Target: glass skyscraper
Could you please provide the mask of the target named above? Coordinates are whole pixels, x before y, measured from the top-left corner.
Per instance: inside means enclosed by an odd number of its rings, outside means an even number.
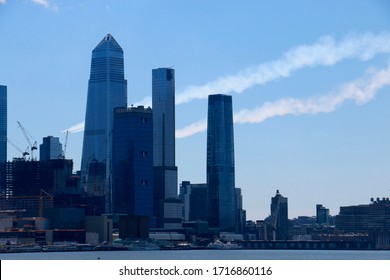
[[[280,194],[278,189],[275,196],[271,198],[271,224],[273,228],[273,240],[288,240],[288,229],[289,225],[288,216],[288,199]]]
[[[208,202],[209,226],[220,228],[221,231],[236,231],[236,202],[235,179],[234,148],[233,118],[232,107],[232,97],[227,95],[218,94],[214,95],[209,95],[208,102],[208,117],[207,140],[207,170]]]
[[[112,179],[113,198],[113,213],[118,214],[126,214],[132,216],[148,216],[150,227],[155,227],[155,221],[153,211],[153,132],[152,109],[140,106],[128,108],[116,108],[114,116],[112,168],[113,180]]]
[[[159,68],[152,70],[152,87],[153,121],[153,147],[154,185],[154,208],[157,221],[157,227],[181,227],[181,214],[180,201],[177,196],[177,168],[175,165],[175,73],[173,68]]]
[[[90,166],[99,167],[98,169],[94,168],[93,177],[104,181],[103,185],[99,185],[97,192],[106,196],[106,213],[111,212],[111,166],[112,144],[112,132],[113,126],[114,108],[119,107],[127,107],[127,82],[124,78],[124,60],[123,50],[115,40],[112,35],[107,34],[92,52],[91,69],[88,89],[83,146],[81,168],[82,183],[84,184],[84,189],[90,194],[94,194],[96,185],[88,181]],[[95,174],[97,170],[105,170],[103,174]]]
[[[5,189],[5,166],[7,158],[7,87],[2,85],[0,85],[0,191]]]
[[[40,161],[46,161],[58,159],[62,158],[63,154],[62,148],[62,144],[60,142],[58,137],[48,136],[43,138],[43,142],[40,146]]]

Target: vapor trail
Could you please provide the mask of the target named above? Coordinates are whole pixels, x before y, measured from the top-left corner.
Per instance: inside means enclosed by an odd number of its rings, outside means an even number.
[[[81,122],[81,123],[75,125],[65,130],[64,130],[60,132],[64,133],[68,131],[70,133],[75,133],[79,132],[84,131],[85,122]]]
[[[383,32],[377,34],[369,33],[346,36],[341,42],[336,42],[334,38],[330,36],[325,36],[318,39],[317,42],[311,45],[304,44],[295,47],[283,54],[279,59],[261,64],[253,68],[248,68],[233,75],[221,77],[215,80],[200,86],[189,85],[184,91],[177,94],[176,99],[176,104],[180,104],[187,103],[195,99],[206,99],[209,94],[216,93],[240,93],[256,85],[265,84],[279,78],[288,77],[295,71],[307,67],[313,67],[319,65],[331,66],[344,59],[353,58],[357,58],[361,60],[368,60],[379,54],[383,54],[390,53],[390,32]],[[151,97],[149,96],[140,101],[134,103],[135,106],[140,105],[151,106]],[[81,128],[75,132],[83,131],[83,122],[74,126]],[[198,130],[205,126],[204,121],[196,126]]]
[[[234,75],[221,77],[204,85],[198,86],[189,86],[182,92],[177,95],[176,100],[176,104],[180,104],[189,102],[195,99],[206,99],[210,93],[240,93],[256,85],[265,84],[276,79],[284,77],[289,77],[293,71],[308,67],[312,67],[320,65],[329,66],[333,65],[342,60],[350,58],[357,58],[361,60],[368,60],[379,54],[390,53],[390,32],[383,32],[378,34],[367,33],[359,35],[349,36],[345,37],[342,41],[337,43],[333,37],[329,36],[322,37],[315,43],[311,45],[300,45],[286,52],[277,60],[263,63],[254,68],[248,68]]]
[[[376,95],[378,90],[386,86],[390,86],[390,66],[387,68],[379,71],[371,70],[368,77],[356,80],[341,86],[337,92],[314,98],[304,100],[291,98],[280,99],[274,102],[267,102],[263,105],[252,110],[245,109],[233,114],[234,123],[260,123],[266,120],[277,116],[310,114],[327,113],[334,111],[341,105],[348,101],[353,101],[358,105],[362,105],[372,100]],[[182,129],[176,131],[176,138],[184,138],[203,131],[207,129],[207,124],[206,119],[202,121],[192,124]]]

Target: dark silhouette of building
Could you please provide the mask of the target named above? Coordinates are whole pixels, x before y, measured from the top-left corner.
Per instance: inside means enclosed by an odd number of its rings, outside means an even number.
[[[209,226],[218,228],[222,231],[236,231],[237,212],[235,186],[234,144],[232,103],[232,97],[227,95],[218,94],[216,95],[210,95],[208,101],[208,116],[207,139],[207,174],[208,196],[208,210]]]
[[[145,216],[120,216],[119,221],[119,238],[123,239],[130,238],[141,238],[145,239],[149,238],[149,217]]]
[[[381,199],[377,198],[377,200],[371,199],[371,203],[366,205],[348,206],[340,207],[339,215],[336,216],[336,228],[340,230],[345,232],[362,233],[366,233],[372,230],[390,230],[390,203],[389,198],[385,198]]]
[[[271,224],[273,228],[274,234],[273,239],[278,240],[288,240],[288,230],[289,226],[288,213],[288,201],[287,197],[282,196],[277,189],[275,197],[271,197]]]
[[[149,219],[151,227],[155,227],[155,221],[153,211],[153,129],[152,110],[150,107],[145,109],[143,106],[128,108],[116,108],[114,116],[112,168],[113,180],[112,179],[113,193],[113,214],[124,214],[132,216],[145,216]]]
[[[111,173],[112,151],[112,134],[114,114],[114,108],[119,107],[127,107],[127,82],[124,77],[124,66],[123,51],[112,35],[107,34],[92,52],[92,56],[90,77],[88,85],[88,92],[86,108],[85,123],[81,168],[81,179],[84,187],[90,195],[101,195],[102,192],[105,197],[105,205],[106,213],[111,213]],[[96,181],[97,178],[106,182],[97,186]],[[102,167],[105,171],[101,172]],[[97,193],[94,192],[96,188]]]
[[[320,225],[327,224],[329,224],[329,209],[326,208],[320,204],[317,204],[316,207],[316,223]]]
[[[204,206],[207,201],[207,184],[193,184],[189,181],[182,181],[180,189],[180,197],[183,202],[183,218],[185,222],[192,221],[208,221],[208,214],[207,207]]]

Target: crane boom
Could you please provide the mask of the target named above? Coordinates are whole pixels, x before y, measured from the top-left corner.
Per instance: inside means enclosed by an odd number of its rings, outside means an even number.
[[[35,160],[34,155],[34,150],[37,150],[37,142],[35,141],[33,145],[32,142],[30,139],[31,135],[29,137],[29,134],[25,128],[22,125],[18,120],[17,122],[19,127],[22,131],[22,132],[28,143],[30,148],[31,160]]]
[[[16,149],[21,153],[22,153],[23,158],[25,158],[26,155],[29,155],[29,151],[28,153],[29,147],[27,147],[26,151],[22,151],[16,144],[9,139],[7,138],[8,143],[9,143]]]
[[[64,160],[66,156],[67,142],[68,142],[69,130],[66,130],[66,135],[64,145],[63,154],[63,158]]]

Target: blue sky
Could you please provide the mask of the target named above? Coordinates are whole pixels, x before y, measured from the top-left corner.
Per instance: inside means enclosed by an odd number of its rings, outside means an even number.
[[[204,120],[207,115],[207,94],[224,93],[232,95],[235,120],[236,185],[243,189],[244,205],[249,219],[263,219],[269,214],[270,200],[278,188],[289,200],[289,216],[315,215],[315,204],[320,203],[329,208],[332,214],[337,214],[340,206],[368,203],[371,197],[390,197],[390,94],[390,3],[384,0],[364,1],[199,1],[51,0],[0,0],[0,84],[8,85],[8,137],[24,150],[27,144],[17,124],[19,120],[39,144],[44,136],[53,135],[65,140],[64,130],[81,123],[84,119],[90,66],[91,51],[107,33],[111,33],[122,47],[125,54],[125,76],[128,81],[128,105],[144,103],[151,94],[151,69],[161,67],[175,67],[177,103],[176,120],[177,135],[176,156],[180,181],[189,180],[194,183],[205,183],[206,139]],[[83,133],[70,133],[66,157],[74,159],[75,169],[79,168]],[[19,152],[9,144],[8,158],[19,156]]]

